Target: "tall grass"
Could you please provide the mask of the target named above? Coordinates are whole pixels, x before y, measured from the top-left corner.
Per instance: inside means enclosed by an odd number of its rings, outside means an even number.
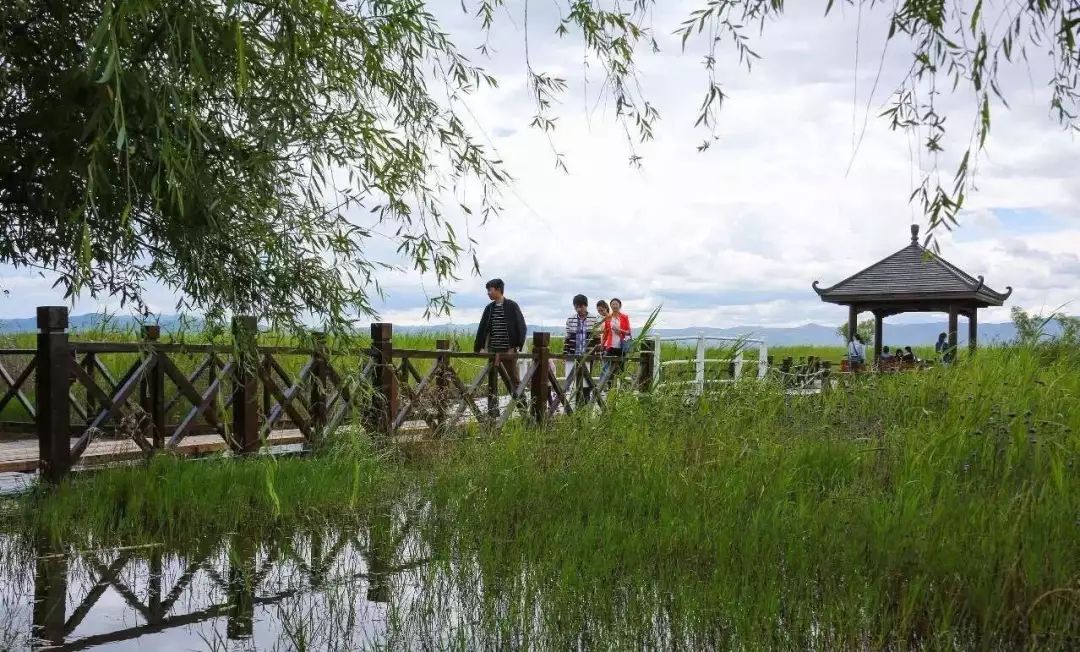
[[[1080,404],[1080,358],[1075,349],[1010,348],[982,352],[958,365],[915,373],[859,377],[818,396],[790,396],[773,384],[732,384],[693,400],[677,394],[615,395],[606,413],[564,418],[541,430],[518,425],[492,437],[464,437],[431,445],[417,458],[381,455],[365,444],[328,451],[311,459],[190,462],[159,460],[140,468],[109,470],[71,481],[56,492],[23,498],[13,527],[68,540],[178,541],[258,525],[269,530],[345,516],[406,494],[427,499],[416,534],[436,558],[415,613],[394,615],[396,627],[438,636],[449,647],[700,647],[765,649],[936,648],[1066,648],[1080,643]]]
[[[310,458],[259,456],[245,459],[217,456],[199,460],[186,460],[164,453],[138,466],[114,468],[90,474],[76,474],[55,489],[41,487],[7,510],[8,527],[48,540],[85,547],[92,545],[130,545],[153,543],[179,549],[205,539],[216,540],[240,529],[255,536],[269,536],[303,526],[333,525],[335,518],[365,514],[372,504],[390,499],[383,493],[396,485],[387,474],[396,465],[388,459],[390,452],[379,452],[369,441],[346,432],[326,442]]]
[[[441,518],[437,547],[476,551],[477,567],[493,587],[519,569],[546,601],[638,616],[635,632],[649,633],[659,602],[735,647],[1000,647],[1075,644],[1080,625],[1080,481],[1075,466],[1080,457],[1080,375],[1076,359],[1047,363],[1033,350],[989,352],[958,368],[869,379],[848,390],[797,398],[754,386],[729,386],[721,394],[688,403],[669,396],[622,401],[604,420],[565,421],[548,431],[513,430],[497,441],[461,446],[431,484]],[[581,608],[561,611],[564,634],[580,624]]]

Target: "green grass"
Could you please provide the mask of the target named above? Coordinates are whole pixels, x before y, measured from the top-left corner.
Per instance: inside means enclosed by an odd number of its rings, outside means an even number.
[[[308,457],[259,457],[244,459],[217,457],[190,461],[166,454],[158,455],[144,464],[78,475],[52,491],[43,488],[13,504],[5,511],[8,530],[27,532],[54,541],[87,545],[107,543],[129,545],[160,543],[179,550],[205,539],[216,540],[239,530],[267,538],[308,524],[331,525],[336,518],[363,513],[395,485],[388,475],[394,464],[376,451],[367,439],[344,432]]]
[[[383,511],[404,496],[421,496],[430,507],[417,514],[417,535],[435,558],[417,615],[395,614],[393,627],[428,627],[450,603],[470,615],[467,647],[513,641],[523,647],[670,647],[673,635],[690,647],[765,649],[932,648],[965,649],[1066,648],[1078,644],[1080,599],[1080,352],[1066,349],[994,349],[947,369],[857,378],[829,393],[793,398],[771,384],[742,383],[692,402],[676,395],[620,396],[603,416],[567,418],[542,431],[517,425],[494,437],[466,437],[427,447],[407,458],[382,453],[349,437],[309,459],[184,462],[161,458],[144,467],[110,470],[76,478],[54,491],[26,497],[8,509],[8,529],[82,545],[155,541],[178,548],[241,528],[271,533]]]

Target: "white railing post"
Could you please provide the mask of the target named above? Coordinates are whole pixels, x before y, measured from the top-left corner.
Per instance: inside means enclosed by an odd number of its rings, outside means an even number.
[[[739,348],[736,353],[734,373],[734,379],[737,380],[741,379],[743,364],[743,352],[742,348]]]
[[[531,357],[525,355],[529,353],[529,342],[527,341],[520,351],[521,356],[516,361],[518,369],[518,378],[524,378],[528,371],[529,366],[531,363]]]
[[[768,371],[768,358],[767,345],[763,340],[759,346],[758,375],[758,379],[762,380],[766,378]]]
[[[695,374],[695,381],[700,393],[704,393],[705,381],[705,341],[704,332],[700,332],[697,343]]]
[[[653,389],[659,387],[661,378],[662,356],[661,338],[658,336],[653,336],[654,349],[653,372]]]

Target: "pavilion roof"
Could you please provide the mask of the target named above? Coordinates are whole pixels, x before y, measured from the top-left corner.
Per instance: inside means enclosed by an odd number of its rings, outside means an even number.
[[[895,302],[938,304],[951,301],[961,301],[982,306],[1000,306],[1012,293],[1010,286],[1005,293],[997,292],[985,284],[982,276],[974,277],[918,243],[918,225],[911,227],[911,242],[903,248],[828,288],[821,288],[815,280],[812,287],[825,302],[844,304]]]

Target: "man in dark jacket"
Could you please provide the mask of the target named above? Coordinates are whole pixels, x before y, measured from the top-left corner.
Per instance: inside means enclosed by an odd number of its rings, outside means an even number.
[[[515,354],[522,350],[526,339],[526,323],[517,303],[504,297],[505,283],[497,278],[487,282],[486,287],[488,296],[491,302],[484,310],[474,343],[474,352],[508,353]],[[511,360],[502,360],[502,365],[512,380],[515,387],[519,384],[516,361]]]

